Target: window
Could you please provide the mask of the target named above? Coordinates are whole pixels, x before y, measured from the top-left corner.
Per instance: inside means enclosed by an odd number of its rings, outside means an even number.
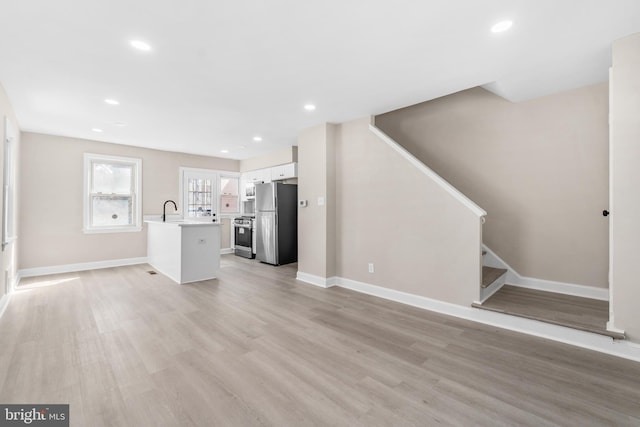
[[[141,163],[140,159],[90,154],[86,153],[84,162],[85,176],[84,233],[116,232],[141,231],[140,187]]]
[[[199,218],[207,219],[216,216],[216,212],[214,192],[217,178],[215,174],[209,172],[184,168],[183,173],[184,175],[182,179],[186,187],[183,191],[184,196],[183,205],[184,217],[196,219]]]
[[[239,178],[230,176],[220,176],[220,204],[221,214],[230,213],[237,213],[240,211],[239,206]]]
[[[182,209],[185,218],[198,219],[209,221],[213,220],[217,221],[220,216],[239,214],[239,175],[232,172],[221,172],[213,170],[182,167],[180,171],[180,182]]]

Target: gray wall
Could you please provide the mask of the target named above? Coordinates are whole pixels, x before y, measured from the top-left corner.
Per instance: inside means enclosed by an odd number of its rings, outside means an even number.
[[[375,117],[376,125],[488,212],[483,231],[484,242],[520,274],[528,277],[607,288],[608,258],[608,220],[600,214],[608,205],[608,89],[606,84],[600,84],[519,103],[512,103],[481,88],[475,88]]]

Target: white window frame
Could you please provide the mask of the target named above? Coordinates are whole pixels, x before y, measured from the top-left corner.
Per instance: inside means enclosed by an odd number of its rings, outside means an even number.
[[[107,233],[138,232],[142,231],[142,189],[141,185],[142,169],[142,160],[138,158],[134,158],[88,153],[84,153],[84,171],[83,230],[84,234]],[[91,196],[90,191],[91,165],[94,161],[117,164],[125,164],[133,166],[133,185],[132,194],[133,202],[132,204],[134,212],[132,214],[134,224],[123,226],[91,226]]]
[[[2,214],[3,218],[2,223],[2,252],[6,249],[9,244],[16,240],[15,229],[15,187],[14,164],[14,155],[15,135],[14,128],[8,117],[4,116],[4,134],[3,147],[4,157],[3,180],[3,210]]]
[[[240,200],[238,203],[239,212],[221,214],[220,177],[227,177],[238,178],[239,182],[239,200],[241,195],[240,180],[241,174],[237,172],[208,169],[185,167],[179,167],[179,198],[180,202],[179,209],[182,213],[182,217],[186,219],[207,221],[211,221],[211,217],[197,217],[189,218],[187,210],[187,191],[185,187],[186,183],[185,174],[194,175],[201,175],[204,177],[211,177],[213,181],[214,194],[212,196],[215,201],[213,206],[217,223],[223,218],[233,218],[239,216],[241,212],[241,205]]]
[[[235,173],[220,172],[218,178],[219,182],[217,188],[218,193],[217,198],[219,206],[219,214],[223,217],[236,217],[240,215],[242,209],[241,200],[242,195],[241,186],[241,174]],[[222,208],[221,204],[222,199],[221,188],[221,180],[224,178],[237,179],[237,188],[238,192],[237,197],[237,211],[232,212],[222,213]]]

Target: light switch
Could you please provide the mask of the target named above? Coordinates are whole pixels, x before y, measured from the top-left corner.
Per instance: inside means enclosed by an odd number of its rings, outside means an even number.
[[[317,199],[317,205],[320,206],[324,206],[325,202],[324,198],[323,196],[319,196]]]

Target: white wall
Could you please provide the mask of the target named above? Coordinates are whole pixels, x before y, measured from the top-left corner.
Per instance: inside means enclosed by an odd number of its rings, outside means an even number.
[[[18,123],[9,99],[2,86],[0,84],[0,141],[2,141],[0,145],[0,177],[3,177],[4,165],[4,159],[3,140],[5,135],[5,116],[9,119],[14,132],[13,150],[11,162],[13,166],[13,174],[15,189],[18,190],[19,186],[19,168],[18,159],[20,154],[21,142],[21,137]],[[7,246],[0,256],[1,269],[0,272],[0,313],[3,309],[4,305],[7,301],[7,295],[15,283],[18,265],[18,249],[21,243],[21,240],[15,240]],[[15,198],[15,203],[13,211],[13,217],[15,220],[15,230],[17,234],[21,221],[20,212],[18,208],[21,195],[19,191],[16,191]],[[0,213],[4,211],[4,201],[0,196]],[[5,280],[5,276],[8,276],[8,280]]]
[[[111,260],[146,257],[146,225],[143,232],[103,234],[86,234],[82,233],[83,195],[83,152],[142,158],[142,215],[161,215],[163,202],[169,199],[179,202],[179,167],[186,167],[239,171],[239,162],[234,160],[184,154],[78,139],[24,132],[23,137],[23,147],[20,164],[21,218],[20,233],[20,269],[55,266]],[[220,231],[229,233],[231,228],[226,223]],[[228,236],[222,236],[221,241],[228,244]]]
[[[612,258],[611,271],[612,279],[611,306],[612,310],[611,327],[624,330],[630,339],[640,342],[640,311],[637,306],[640,301],[640,78],[640,33],[617,41],[613,44],[613,61],[611,87],[611,132],[612,200],[610,220],[612,227]]]

